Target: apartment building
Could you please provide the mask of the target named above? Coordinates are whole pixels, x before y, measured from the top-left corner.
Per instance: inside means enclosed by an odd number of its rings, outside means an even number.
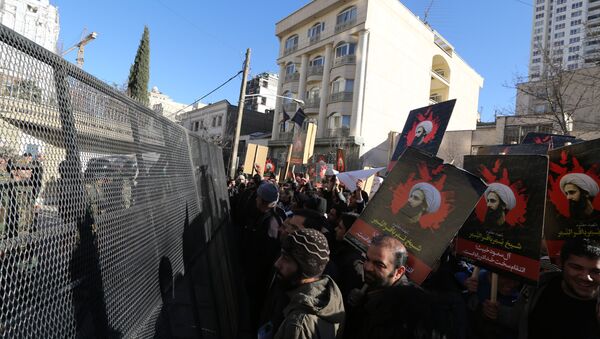
[[[534,81],[540,79],[544,74],[552,73],[552,68],[557,67],[568,70],[573,70],[597,63],[600,59],[600,0],[534,0],[534,6],[532,16],[532,35],[529,65],[529,78]]]
[[[276,35],[280,41],[280,49],[277,61],[280,68],[278,95],[303,100],[308,120],[318,125],[315,153],[326,154],[341,148],[345,148],[349,170],[365,165],[378,166],[385,165],[388,153],[386,139],[390,131],[401,131],[410,110],[437,102],[457,98],[457,103],[448,130],[474,130],[476,126],[479,90],[483,87],[483,78],[459,57],[451,44],[397,0],[316,0],[310,2],[276,24]],[[292,135],[293,123],[282,123],[282,109],[292,115],[298,107],[292,99],[278,98],[270,145],[273,158],[283,158]]]
[[[247,81],[246,94],[248,97],[245,102],[245,107],[251,110],[265,113],[268,111],[273,111],[275,107],[278,84],[279,79],[278,74],[265,72],[259,74]]]
[[[4,0],[0,2],[0,23],[31,40],[56,54],[57,48],[57,42],[59,34],[59,16],[57,7],[51,5],[48,0]]]

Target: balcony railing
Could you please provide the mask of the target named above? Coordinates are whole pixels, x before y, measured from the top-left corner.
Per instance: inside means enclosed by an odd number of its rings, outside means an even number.
[[[331,138],[338,137],[348,137],[349,135],[349,131],[350,131],[349,127],[344,126],[344,127],[329,129],[328,130],[327,136]]]
[[[347,29],[355,25],[356,25],[357,20],[355,18],[345,22],[337,24],[335,27],[335,33],[338,33]]]
[[[352,64],[355,64],[356,62],[356,56],[354,55],[344,55],[346,56],[339,57],[334,60],[334,67],[337,66]]]
[[[309,66],[307,70],[307,76],[318,75],[322,75],[323,73],[323,65],[317,65],[313,66]]]
[[[338,92],[336,93],[331,93],[330,98],[329,102],[331,103],[340,102],[351,102],[353,98],[353,92]]]
[[[443,101],[443,100],[442,96],[438,95],[434,95],[436,96],[430,96],[430,103],[435,104]]]
[[[301,75],[297,72],[290,74],[286,74],[284,80],[285,83],[294,81],[298,81],[300,76]]]
[[[448,83],[449,83],[449,79],[446,76],[446,72],[442,69],[435,69],[431,71],[436,74],[438,76],[443,80]]]
[[[309,39],[309,45],[315,44],[316,43],[321,40],[320,33],[312,35]]]
[[[280,132],[278,138],[278,140],[283,140],[283,141],[287,140],[291,141],[292,139],[293,133],[292,131],[288,131],[286,132]]]
[[[318,108],[320,105],[320,97],[312,97],[314,98],[310,98],[305,101],[305,108]]]
[[[290,47],[285,49],[284,52],[284,56],[290,55],[291,54],[298,50],[298,45],[294,45]]]

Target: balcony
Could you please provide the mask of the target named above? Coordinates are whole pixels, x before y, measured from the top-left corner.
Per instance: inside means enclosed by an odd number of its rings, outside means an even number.
[[[280,132],[278,137],[277,140],[286,141],[291,141],[293,136],[293,131],[289,131],[285,132]]]
[[[286,74],[284,79],[284,83],[299,81],[300,73],[296,72],[291,74]]]
[[[312,35],[309,39],[309,45],[312,45],[320,41],[321,39],[320,33]]]
[[[449,79],[446,74],[446,71],[443,69],[434,69],[431,71],[435,77],[436,75],[437,77],[445,82],[447,83],[445,84],[449,84]]]
[[[333,138],[338,137],[348,137],[349,135],[349,131],[350,131],[349,127],[345,126],[338,128],[328,129],[327,133],[327,137]]]
[[[335,32],[336,34],[356,25],[357,21],[356,18],[340,23],[335,26]]]
[[[320,75],[324,74],[323,73],[323,65],[317,65],[313,66],[309,66],[307,70],[307,76]]]
[[[305,107],[306,109],[310,109],[314,108],[318,109],[320,105],[321,99],[320,101],[320,97],[312,97],[314,98],[310,98],[305,101]]]
[[[346,56],[339,57],[334,60],[334,67],[345,65],[352,65],[356,63],[356,56],[354,55],[344,55]]]
[[[440,95],[433,95],[429,97],[430,103],[431,104],[435,104],[439,103],[443,101],[443,97]]]
[[[341,102],[351,102],[353,98],[353,92],[349,92],[343,91],[345,92],[341,92],[333,93],[331,94],[329,100],[330,103]]]
[[[294,45],[289,48],[285,49],[283,55],[285,56],[289,55],[293,53],[298,50],[298,45]]]

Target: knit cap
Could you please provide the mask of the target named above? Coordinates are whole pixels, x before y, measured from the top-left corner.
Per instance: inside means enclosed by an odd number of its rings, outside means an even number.
[[[282,242],[281,248],[284,253],[292,257],[297,263],[301,271],[302,275],[306,278],[316,277],[322,274],[329,259],[330,253],[327,240],[323,234],[317,230],[304,228],[297,230],[286,237]]]

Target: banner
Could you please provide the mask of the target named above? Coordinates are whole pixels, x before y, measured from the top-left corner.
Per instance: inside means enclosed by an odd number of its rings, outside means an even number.
[[[546,212],[545,219],[545,234],[549,255],[553,257],[558,257],[563,243],[566,239],[580,237],[600,239],[600,196],[599,192],[600,178],[600,139],[593,140],[549,151],[550,161],[548,175]]]
[[[565,135],[554,134],[533,132],[529,132],[525,137],[522,142],[522,144],[549,144],[551,149],[562,147],[568,143],[573,144],[582,142],[583,140],[577,139],[573,136]]]
[[[336,164],[335,169],[340,172],[344,172],[346,171],[345,158],[344,150],[342,149],[337,149],[336,154]]]
[[[476,176],[448,164],[443,164],[443,160],[426,154],[410,146],[405,151],[359,218],[345,235],[347,241],[365,252],[374,235],[386,233],[400,240],[406,247],[409,254],[407,265],[408,277],[419,284],[423,282],[473,209],[485,189],[485,184]]]
[[[391,160],[388,167],[389,172],[405,149],[410,146],[420,149],[434,156],[437,154],[454,107],[457,99],[453,99],[448,101],[410,111],[402,133],[400,136]]]
[[[534,284],[538,281],[540,269],[540,258],[545,202],[546,180],[548,165],[548,155],[479,155],[464,157],[464,169],[482,178],[488,186],[473,212],[459,232],[456,243],[456,250],[458,254],[472,260],[479,266],[485,267],[493,271],[502,271],[526,279]]]
[[[308,123],[306,129],[300,128],[296,128],[296,132],[293,139],[292,149],[290,161],[290,164],[299,165],[306,164],[313,153],[316,136],[316,125],[312,123]]]
[[[546,143],[544,144],[525,144],[505,145],[501,145],[483,146],[479,147],[477,151],[477,155],[536,155],[547,155],[550,145],[551,144]]]

